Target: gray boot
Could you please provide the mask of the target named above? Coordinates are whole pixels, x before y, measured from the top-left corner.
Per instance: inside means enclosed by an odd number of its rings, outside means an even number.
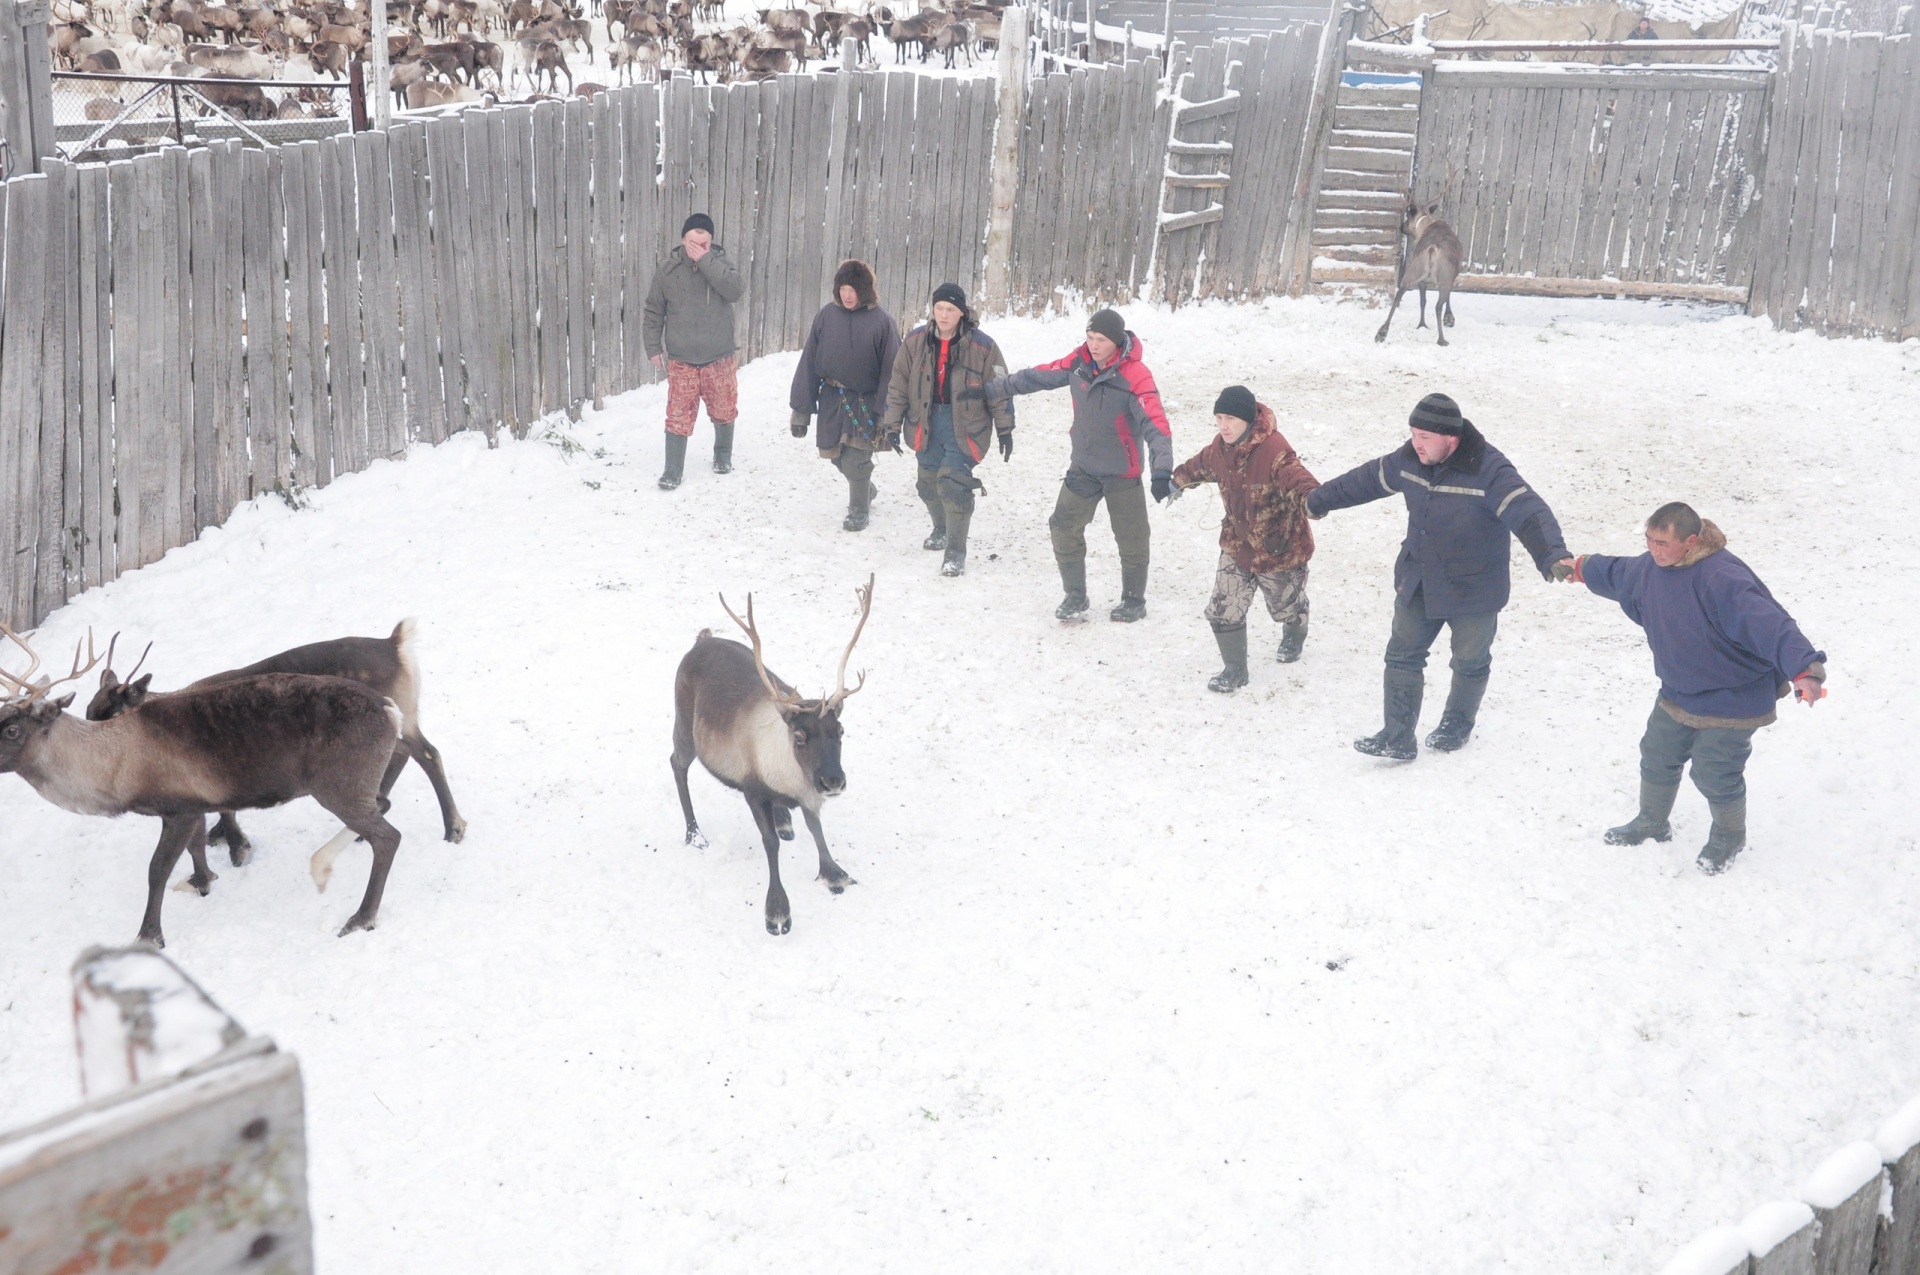
[[[1455,673],[1440,723],[1425,739],[1427,747],[1443,752],[1457,751],[1468,742],[1477,719],[1477,712],[1488,685],[1489,677],[1467,678]]]
[[[1415,734],[1424,692],[1424,674],[1418,671],[1389,668],[1384,673],[1383,692],[1385,725],[1382,731],[1354,742],[1354,748],[1364,754],[1402,761],[1412,761],[1418,756]]]
[[[843,529],[852,532],[864,530],[869,523],[870,507],[874,490],[872,482],[873,463],[869,452],[849,448],[843,450],[840,458],[836,463],[849,482],[849,503],[847,515],[843,523]]]
[[[668,431],[665,436],[665,469],[658,481],[659,489],[671,491],[681,486],[688,443],[688,437]]]
[[[1057,562],[1063,585],[1064,598],[1056,610],[1056,617],[1062,621],[1080,619],[1090,607],[1086,589],[1086,570],[1084,560],[1069,562],[1065,561]]]
[[[1716,875],[1724,871],[1745,846],[1746,814],[1746,799],[1744,795],[1731,801],[1719,803],[1709,802],[1712,819],[1712,827],[1707,841],[1696,860],[1696,864],[1705,874]]]
[[[962,512],[949,508],[946,513],[947,541],[940,575],[948,577],[964,575],[971,511]]]
[[[1670,841],[1672,834],[1669,818],[1679,790],[1679,784],[1665,785],[1652,783],[1642,778],[1640,786],[1639,811],[1634,819],[1625,824],[1609,828],[1602,838],[1607,845],[1638,845],[1650,839],[1659,842]]]
[[[948,532],[945,505],[939,494],[936,471],[920,467],[917,475],[916,490],[929,512],[932,522],[932,533],[922,542],[925,550],[941,550],[947,548]]]
[[[731,461],[735,429],[735,422],[715,423],[713,425],[714,434],[713,471],[718,474],[730,473],[734,469]]]
[[[1120,604],[1110,612],[1110,621],[1130,623],[1145,618],[1147,612],[1144,594],[1148,571],[1147,565],[1143,563],[1135,565],[1122,565],[1122,595]]]
[[[1300,660],[1307,634],[1307,620],[1283,624],[1281,641],[1276,654],[1276,660],[1281,663],[1291,663]]]
[[[1248,684],[1248,641],[1245,624],[1225,628],[1215,628],[1214,633],[1223,661],[1223,669],[1208,681],[1209,689],[1216,692],[1229,693]]]

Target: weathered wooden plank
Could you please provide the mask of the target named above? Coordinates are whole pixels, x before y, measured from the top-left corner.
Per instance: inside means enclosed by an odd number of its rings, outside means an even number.
[[[220,391],[219,336],[214,326],[215,262],[220,250],[214,241],[213,220],[215,195],[211,185],[211,152],[199,147],[189,153],[187,198],[180,204],[189,221],[191,242],[187,283],[191,304],[191,319],[186,329],[193,355],[184,370],[191,379],[193,412],[187,423],[192,433],[190,483],[183,491],[183,516],[188,537],[219,521],[217,460],[219,455],[214,414]]]
[[[583,98],[572,98],[565,105],[567,250],[569,361],[568,402],[570,414],[577,418],[580,406],[591,398],[591,293],[587,276],[589,239],[591,235],[591,140],[589,126],[589,103]]]
[[[742,84],[729,94],[727,145],[732,173],[725,213],[738,248],[730,251],[737,253],[735,265],[747,287],[751,288],[751,266],[762,249],[754,213],[756,157],[759,113],[765,86],[761,84]],[[752,310],[758,299],[749,292],[734,308],[736,349],[742,363],[750,357],[747,347],[747,336]],[[838,227],[838,220],[828,223]]]
[[[1833,228],[1839,209],[1842,136],[1845,131],[1852,31],[1816,35],[1816,44],[1825,46],[1828,65],[1820,117],[1821,161],[1813,208],[1813,224],[1818,236],[1809,246],[1809,269],[1803,322],[1823,331],[1834,282]]]
[[[509,106],[504,113],[504,206],[508,247],[504,270],[511,339],[513,416],[523,430],[541,415],[541,348],[537,324],[538,274],[545,266],[537,252],[535,183],[540,180],[532,106]]]
[[[1036,281],[1051,310],[1059,308],[1063,300],[1062,273],[1066,237],[1070,233],[1073,190],[1070,174],[1074,160],[1082,155],[1078,145],[1085,140],[1079,117],[1085,106],[1083,95],[1076,92],[1070,74],[1055,73],[1047,77],[1049,114],[1045,123],[1047,151],[1041,182],[1046,194],[1035,257]]]
[[[81,494],[80,588],[88,588],[111,579],[114,571],[112,488],[112,386],[110,361],[112,276],[108,168],[92,163],[76,169],[77,214],[75,260],[77,279],[78,342]]]
[[[1598,90],[1582,89],[1568,94],[1561,111],[1568,124],[1561,136],[1563,148],[1560,162],[1555,165],[1549,178],[1554,184],[1559,206],[1553,210],[1551,223],[1543,227],[1540,269],[1555,274],[1571,274],[1577,253],[1582,201],[1595,160],[1601,96]]]
[[[329,423],[333,446],[333,478],[364,469],[368,459],[363,358],[365,348],[361,307],[355,183],[350,135],[341,135],[322,141],[320,174],[323,188],[325,283],[327,295],[328,352],[328,386],[331,398]]]
[[[183,147],[169,147],[160,152],[165,168],[164,187],[168,213],[174,220],[163,262],[163,309],[168,319],[162,337],[167,354],[166,376],[167,400],[173,415],[166,432],[168,468],[165,477],[165,549],[188,543],[194,537],[192,496],[194,443],[191,369],[192,335],[190,272],[192,223],[187,213],[189,152]]]
[[[622,300],[620,316],[624,362],[622,389],[631,389],[651,380],[641,338],[642,311],[657,234],[647,210],[655,190],[653,118],[647,109],[657,96],[653,89],[628,93],[622,100],[622,209],[620,271],[622,278]]]
[[[1905,119],[1910,80],[1906,73],[1909,61],[1903,42],[1881,41],[1873,88],[1874,104],[1871,135],[1863,167],[1869,179],[1863,189],[1858,237],[1857,287],[1848,293],[1855,302],[1849,332],[1853,335],[1883,334],[1898,323],[1889,316],[1886,262],[1891,247],[1886,231],[1897,215],[1897,204],[1916,201],[1893,191],[1913,188],[1893,186],[1889,180],[1871,181],[1875,174],[1887,179],[1894,172],[1899,130]]]
[[[398,459],[406,453],[407,434],[402,387],[399,270],[395,247],[394,209],[389,135],[374,131],[355,135],[355,160],[358,187],[367,363],[369,455],[375,459]]]
[[[1771,91],[1767,94],[1767,142],[1761,153],[1764,166],[1759,175],[1759,216],[1755,237],[1755,263],[1750,292],[1749,313],[1768,315],[1777,324],[1781,321],[1780,300],[1786,288],[1785,266],[1790,210],[1796,192],[1795,167],[1805,117],[1804,104],[1807,51],[1794,23],[1785,23]]]
[[[1645,71],[1581,66],[1565,62],[1543,70],[1524,69],[1515,64],[1496,65],[1485,63],[1468,64],[1437,62],[1432,73],[1434,85],[1451,89],[1490,89],[1508,90],[1538,87],[1565,90],[1594,87],[1617,91],[1647,89],[1666,91],[1722,91],[1761,92],[1767,87],[1766,72],[1745,70],[1711,71],[1702,69]]]
[[[1870,168],[1873,122],[1878,104],[1887,100],[1880,93],[1880,57],[1883,41],[1876,32],[1853,32],[1846,48],[1846,97],[1842,110],[1841,154],[1836,181],[1833,287],[1821,316],[1822,330],[1837,335],[1855,333],[1854,309],[1861,282],[1862,228],[1870,183],[1877,184],[1882,208],[1886,199],[1888,170]]]
[[[826,189],[824,176],[827,140],[831,124],[832,95],[816,77],[801,77],[809,82],[800,95],[804,122],[802,136],[808,140],[804,158],[796,158],[795,178],[804,184],[805,209],[801,223],[805,231],[791,275],[788,308],[790,326],[785,348],[796,348],[803,343],[810,320],[824,299],[818,293],[822,259],[826,251],[824,228]]]
[[[1920,1275],[1920,1145],[1904,1147],[1888,1146],[1884,1138],[1878,1138],[1883,1155],[1892,1156],[1886,1167],[1890,1188],[1891,1218],[1883,1218],[1877,1238],[1873,1269],[1876,1275]],[[1905,1141],[1908,1135],[1902,1130],[1898,1141]]]
[[[614,103],[607,94],[598,94],[590,107],[590,123],[593,141],[591,265],[587,274],[593,286],[593,336],[594,358],[591,394],[595,409],[603,409],[606,396],[619,392],[621,359],[618,342],[619,277],[615,270],[620,209],[618,123]]]
[[[403,398],[402,442],[415,441],[425,444],[435,441],[433,422],[439,391],[435,308],[432,291],[431,195],[427,187],[424,127],[409,121],[395,126],[387,133],[389,176],[394,208],[395,264],[399,287],[400,367]]]
[[[535,176],[533,182],[535,249],[532,283],[539,312],[538,333],[540,378],[539,409],[542,414],[562,409],[566,406],[565,242],[563,123],[561,106],[556,102],[541,102],[533,108]]]
[[[1261,295],[1285,295],[1295,291],[1293,246],[1291,237],[1299,221],[1293,203],[1301,184],[1301,166],[1307,161],[1306,144],[1313,85],[1312,70],[1317,55],[1319,27],[1289,27],[1284,60],[1276,83],[1284,84],[1284,111],[1278,124],[1281,160],[1273,183],[1274,203],[1261,249],[1262,259],[1256,277],[1256,286]]]
[[[151,376],[143,402],[148,414],[141,435],[138,479],[141,491],[140,567],[155,561],[172,546],[171,530],[178,515],[178,430],[185,418],[179,411],[178,365],[172,336],[178,324],[178,256],[180,241],[178,207],[171,184],[172,172],[169,158],[163,153],[136,158],[140,206],[136,222],[143,247],[142,285],[136,319],[141,365]]]
[[[1884,1169],[1872,1173],[1843,1199],[1809,1198],[1819,1229],[1814,1245],[1814,1275],[1869,1275],[1874,1251],[1880,1201],[1886,1176]],[[1828,1164],[1858,1152],[1858,1159],[1877,1165],[1878,1154],[1870,1144],[1856,1144],[1837,1153]]]
[[[213,335],[219,344],[219,377],[215,386],[214,435],[217,485],[210,522],[223,525],[238,505],[251,498],[250,463],[244,400],[244,363],[243,262],[246,244],[242,219],[242,147],[236,139],[213,144],[211,179],[215,265]]]
[[[30,174],[4,184],[6,207],[2,257],[6,266],[0,293],[0,502],[0,609],[17,629],[32,626],[38,618],[34,613],[36,554],[39,549],[41,365],[45,309],[44,278],[48,233],[49,182],[44,174]]]
[[[1911,281],[1918,255],[1914,251],[1914,239],[1920,235],[1920,199],[1895,195],[1890,200],[1890,213],[1885,233],[1887,251],[1880,274],[1886,281],[1886,290],[1877,308],[1884,316],[1883,334],[1892,340],[1919,333],[1920,327],[1909,328],[1908,319],[1920,326],[1920,299],[1920,279]],[[1910,36],[1898,65],[1906,105],[1896,129],[1890,191],[1912,191],[1920,187],[1920,39]]]
[[[505,346],[504,317],[497,295],[500,287],[500,247],[494,232],[499,200],[488,111],[469,110],[460,115],[466,170],[466,197],[455,213],[465,219],[465,240],[456,226],[456,243],[469,247],[471,267],[464,282],[471,308],[471,342],[464,347],[472,424],[494,445],[505,414],[500,377]]]
[[[144,373],[137,371],[138,310],[142,293],[141,262],[148,255],[139,251],[140,176],[132,160],[117,161],[107,166],[111,223],[107,243],[111,258],[113,301],[109,336],[111,376],[102,393],[111,396],[112,484],[102,498],[113,510],[115,556],[110,579],[135,568],[140,563],[138,459],[141,451],[140,424],[146,416]]]
[[[45,159],[41,167],[49,182],[49,246],[45,280],[47,285],[46,330],[43,338],[42,459],[42,525],[36,608],[44,616],[82,589],[82,559],[84,548],[84,512],[81,486],[85,473],[80,414],[78,211],[77,179],[73,167],[61,160]]]
[[[764,251],[755,263],[756,296],[752,300],[752,310],[759,317],[758,349],[770,352],[784,347],[786,335],[786,298],[793,219],[791,213],[792,170],[796,151],[793,82],[785,76],[769,82],[765,124],[771,139],[764,150],[768,174],[763,195]]]
[[[1797,157],[1794,202],[1789,217],[1785,293],[1779,300],[1783,326],[1797,327],[1806,321],[1803,310],[1810,298],[1815,270],[1825,277],[1831,238],[1820,215],[1823,206],[1831,205],[1822,195],[1830,176],[1831,155],[1827,130],[1829,116],[1838,117],[1831,106],[1834,53],[1831,33],[1816,33],[1809,37],[1805,118]]]
[[[241,291],[246,339],[244,370],[246,400],[242,428],[247,447],[246,494],[291,490],[290,454],[285,449],[286,371],[273,355],[275,327],[281,328],[284,343],[285,306],[283,229],[268,205],[271,153],[261,148],[246,148],[240,153]]]
[[[742,312],[746,321],[746,335],[742,350],[742,359],[752,359],[772,349],[767,343],[768,319],[768,281],[772,265],[772,246],[775,217],[771,188],[776,157],[778,104],[781,90],[777,78],[761,84],[752,137],[752,154],[754,195],[752,217],[754,252],[750,260],[738,264],[746,273],[748,293]],[[843,74],[854,75],[850,68]]]

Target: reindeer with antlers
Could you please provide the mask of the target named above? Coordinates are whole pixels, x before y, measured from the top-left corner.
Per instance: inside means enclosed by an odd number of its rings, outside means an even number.
[[[771,879],[764,907],[768,933],[781,936],[791,929],[790,905],[779,876],[779,841],[792,839],[791,811],[799,808],[818,849],[819,876],[836,895],[855,882],[830,855],[818,813],[826,798],[842,793],[847,785],[840,757],[842,734],[839,718],[845,700],[864,686],[864,672],[851,689],[844,685],[848,661],[870,613],[874,577],[855,592],[861,606],[858,623],[841,659],[834,692],[823,699],[806,699],[765,667],[750,594],[744,620],[721,599],[722,605],[750,639],[752,649],[703,629],[676,672],[672,767],[685,818],[687,844],[705,845],[691,803],[687,776],[696,757],[718,781],[742,793],[763,839]]]
[[[58,680],[34,679],[42,660],[24,639],[0,623],[0,635],[27,654],[32,664],[23,674],[0,673],[0,772],[16,772],[47,800],[74,813],[113,817],[130,813],[161,818],[161,835],[149,866],[147,903],[138,938],[164,947],[160,912],[167,883],[182,851],[191,851],[201,893],[212,878],[205,861],[205,815],[219,811],[274,807],[309,794],[371,845],[374,859],[365,897],[339,934],[374,928],[385,884],[401,837],[384,816],[381,784],[401,738],[403,715],[392,700],[352,680],[305,675],[272,674],[154,697],[105,721],[91,722],[64,713],[74,694],[49,698],[55,687],[78,679],[101,662],[88,635],[85,663],[77,646],[72,671]]]
[[[1426,327],[1427,290],[1430,285],[1438,290],[1434,313],[1439,346],[1448,345],[1445,328],[1455,325],[1450,297],[1464,260],[1464,249],[1452,226],[1437,215],[1451,188],[1458,170],[1451,166],[1439,197],[1422,206],[1409,189],[1401,230],[1412,246],[1403,258],[1389,314],[1375,335],[1376,342],[1385,343],[1391,321],[1404,294],[1411,286],[1419,289],[1420,309],[1419,329]]]

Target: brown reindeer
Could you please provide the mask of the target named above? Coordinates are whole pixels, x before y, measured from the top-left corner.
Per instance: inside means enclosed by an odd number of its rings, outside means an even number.
[[[864,673],[852,689],[844,681],[848,660],[871,612],[873,577],[858,591],[860,618],[840,661],[836,690],[824,699],[805,699],[765,667],[750,594],[744,621],[722,601],[722,606],[752,641],[751,649],[703,629],[676,672],[672,768],[685,819],[687,844],[705,845],[691,803],[687,777],[695,758],[723,784],[742,793],[760,831],[769,867],[770,882],[765,905],[765,925],[769,934],[784,935],[791,929],[790,905],[779,876],[779,841],[792,838],[791,811],[799,808],[818,849],[819,876],[836,895],[855,882],[831,857],[818,814],[825,800],[844,791],[847,782],[840,758],[842,735],[839,716],[846,698],[864,686]]]
[[[410,759],[426,774],[439,802],[447,842],[459,843],[468,828],[454,802],[439,753],[420,729],[419,700],[423,680],[414,649],[415,621],[401,621],[387,638],[348,637],[300,646],[245,667],[212,675],[190,684],[184,691],[193,691],[269,674],[297,674],[343,678],[361,683],[399,706],[403,720],[401,736],[378,793],[385,800]],[[146,654],[123,681],[113,673],[111,644],[97,690],[84,712],[88,721],[105,721],[162,695],[150,691],[152,673],[136,677]],[[245,865],[253,848],[230,810],[222,810],[208,840],[226,843],[233,865]]]
[[[1404,211],[1401,232],[1411,244],[1403,261],[1388,315],[1376,334],[1375,341],[1385,343],[1392,319],[1405,292],[1411,287],[1418,287],[1420,303],[1419,329],[1426,327],[1427,287],[1438,289],[1434,312],[1439,346],[1448,345],[1445,329],[1454,325],[1450,296],[1464,261],[1464,249],[1451,225],[1439,217],[1439,210],[1456,176],[1452,169],[1439,197],[1423,205],[1414,200],[1410,191]]]
[[[0,634],[25,651],[33,663],[21,676],[0,672],[8,697],[0,701],[0,772],[16,772],[49,802],[76,813],[113,817],[129,813],[160,817],[161,835],[149,865],[147,902],[138,938],[164,947],[161,913],[168,878],[183,851],[194,850],[195,865],[204,871],[205,815],[216,810],[268,808],[310,795],[372,846],[374,859],[364,899],[339,934],[374,928],[386,880],[402,837],[386,820],[379,786],[399,740],[403,717],[392,701],[358,683],[336,678],[275,674],[153,699],[106,722],[89,722],[63,712],[74,696],[48,697],[55,687],[77,679],[101,661],[89,648],[85,665],[77,648],[72,672],[56,681],[32,680],[41,660],[25,640],[1,624]]]

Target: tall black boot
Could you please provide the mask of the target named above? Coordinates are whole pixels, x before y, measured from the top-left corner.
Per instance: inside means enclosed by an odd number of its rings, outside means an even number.
[[[932,523],[932,531],[922,543],[925,550],[942,550],[947,547],[948,533],[946,510],[938,489],[937,472],[919,466],[916,482],[916,490],[928,510]]]
[[[1147,580],[1148,567],[1145,563],[1122,566],[1122,595],[1120,604],[1110,612],[1110,621],[1130,623],[1146,617],[1146,606],[1144,594]]]
[[[1415,733],[1424,692],[1423,672],[1389,668],[1383,673],[1384,725],[1382,732],[1354,741],[1354,748],[1364,754],[1409,762],[1417,757]]]
[[[1707,841],[1696,860],[1696,864],[1705,874],[1716,875],[1726,870],[1734,858],[1746,847],[1746,799],[1744,795],[1727,802],[1708,802],[1712,818],[1712,827]]]
[[[972,510],[962,511],[949,507],[946,512],[947,540],[941,572],[944,577],[956,577],[964,574],[967,550],[967,541]]]
[[[1283,625],[1281,641],[1277,649],[1276,660],[1281,663],[1291,663],[1300,660],[1307,634],[1308,622],[1304,619]]]
[[[1477,719],[1477,712],[1488,685],[1489,675],[1469,679],[1456,673],[1453,677],[1449,693],[1440,722],[1425,740],[1427,747],[1444,752],[1456,751],[1468,742]]]
[[[1064,597],[1056,611],[1056,618],[1064,621],[1081,619],[1090,606],[1086,590],[1086,571],[1084,559],[1075,561],[1059,561],[1058,566],[1063,585]]]
[[[1240,624],[1225,628],[1215,628],[1213,632],[1223,660],[1223,670],[1208,681],[1209,689],[1216,692],[1229,693],[1248,684],[1248,640],[1245,624]]]
[[[1679,783],[1656,784],[1642,778],[1640,786],[1639,810],[1635,818],[1625,824],[1609,828],[1602,839],[1610,845],[1638,845],[1649,839],[1660,842],[1671,840],[1672,832],[1669,818],[1679,790]]]
[[[732,453],[735,430],[735,422],[715,423],[713,425],[714,434],[713,469],[716,474],[725,474],[732,471]]]
[[[661,490],[674,490],[681,485],[688,443],[688,437],[668,431],[665,436],[665,470],[657,483]]]

